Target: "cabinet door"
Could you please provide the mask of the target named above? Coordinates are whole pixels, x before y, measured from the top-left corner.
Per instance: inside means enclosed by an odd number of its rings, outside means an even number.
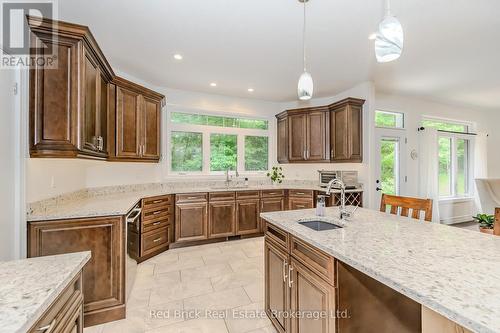
[[[260,199],[248,199],[246,200],[237,201],[237,210],[236,233],[239,235],[257,233],[260,231]]]
[[[264,249],[265,265],[265,309],[268,316],[280,333],[289,332],[289,321],[287,318],[286,314],[289,308],[289,291],[287,275],[288,271],[288,254],[284,251],[280,249],[272,243],[266,240]]]
[[[208,238],[207,217],[207,202],[201,203],[192,203],[178,204],[176,205],[175,228],[175,242],[190,241],[203,240]]]
[[[74,313],[72,313],[67,323],[59,332],[62,333],[83,333],[84,324],[83,307],[81,304],[76,310]]]
[[[319,111],[315,112],[310,112],[307,116],[307,122],[306,126],[307,130],[306,149],[306,161],[327,161],[329,152],[328,128],[329,124],[328,122],[329,116],[328,112]]]
[[[124,260],[125,250],[124,223],[121,217],[81,219],[29,223],[28,233],[28,257],[35,257],[85,251],[91,251],[92,257],[83,269],[83,286],[85,319],[86,325],[93,325],[102,323],[106,321],[122,319],[125,317],[125,288],[124,277],[125,273]]]
[[[291,210],[307,209],[315,207],[314,206],[314,204],[313,199],[296,198],[290,197],[288,201],[288,209]]]
[[[144,96],[143,113],[142,117],[143,121],[143,132],[142,136],[143,142],[142,153],[142,157],[149,159],[160,159],[160,145],[161,107],[159,103]]]
[[[299,115],[292,115],[288,117],[288,125],[289,129],[288,134],[288,154],[289,152],[288,161],[301,161],[305,160],[306,154],[306,114],[301,114]]]
[[[235,234],[236,224],[236,205],[234,201],[229,201],[225,202],[224,201],[220,202],[211,202],[209,206],[209,221],[208,223],[209,227],[208,238],[226,237],[231,236]]]
[[[141,119],[141,102],[142,98],[140,94],[117,86],[116,89],[117,98],[116,113],[116,156],[119,157],[138,158],[140,156],[141,134],[141,129],[140,125]]]
[[[362,162],[362,143],[363,139],[362,122],[362,106],[352,105],[349,108],[348,117],[349,127],[348,140],[348,144],[350,148],[350,154],[349,159],[353,162]]]
[[[81,148],[83,151],[96,152],[98,145],[97,131],[98,125],[98,114],[97,112],[100,92],[98,89],[98,85],[100,81],[97,63],[89,53],[85,52],[83,78],[84,83],[83,88],[83,98],[84,100],[81,121]]]
[[[277,158],[279,163],[288,163],[288,119],[286,116],[277,120]]]
[[[290,310],[294,313],[305,313],[310,312],[324,314],[320,319],[309,318],[291,318],[291,332],[296,333],[307,333],[311,332],[320,333],[326,333],[335,332],[335,319],[332,317],[335,312],[335,288],[323,280],[304,266],[292,258],[291,260],[290,281],[291,285],[290,296]]]
[[[285,199],[282,197],[279,197],[275,198],[262,198],[261,201],[260,212],[262,213],[266,212],[283,211],[285,210]],[[261,226],[261,232],[265,232],[265,221],[266,220],[262,219],[260,220]]]
[[[108,130],[109,102],[109,84],[100,71],[99,74],[99,98],[98,121],[97,135],[101,140],[100,144],[99,151],[103,153],[108,154],[108,137],[109,139]]]
[[[331,150],[332,148],[331,156],[332,160],[337,161],[345,160],[349,160],[350,156],[348,144],[348,107],[343,107],[333,111],[330,116],[331,120]]]

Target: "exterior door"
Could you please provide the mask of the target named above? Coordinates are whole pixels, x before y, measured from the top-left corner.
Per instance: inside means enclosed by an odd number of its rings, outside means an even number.
[[[375,199],[374,206],[378,207],[382,194],[401,195],[405,195],[405,185],[407,180],[405,164],[406,152],[406,139],[404,131],[392,129],[376,129],[375,156],[376,163],[375,166],[375,184],[372,185],[375,192]]]
[[[265,309],[270,319],[275,325],[280,333],[289,332],[289,322],[287,318],[286,313],[289,308],[289,291],[287,273],[288,275],[288,254],[272,243],[266,240],[265,245]]]

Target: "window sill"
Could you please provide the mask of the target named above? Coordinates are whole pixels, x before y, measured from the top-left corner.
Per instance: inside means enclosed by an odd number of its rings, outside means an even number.
[[[475,198],[472,196],[464,196],[460,197],[451,197],[441,198],[439,199],[439,203],[454,203],[467,202],[474,201]]]

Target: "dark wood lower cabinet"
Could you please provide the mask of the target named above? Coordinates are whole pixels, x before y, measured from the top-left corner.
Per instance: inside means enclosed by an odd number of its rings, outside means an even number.
[[[213,238],[233,236],[235,234],[236,224],[236,205],[234,201],[216,201],[209,204],[209,216],[208,225],[209,233],[208,237]]]
[[[270,241],[266,240],[264,248],[265,268],[265,308],[267,314],[274,326],[280,333],[289,332],[289,321],[287,318],[286,314],[289,308],[289,289],[287,277],[288,269],[288,253]]]
[[[290,325],[291,332],[298,333],[307,333],[311,332],[324,333],[335,332],[335,289],[328,283],[296,260],[292,258],[291,261],[290,279],[291,283],[290,306],[291,313],[308,312],[315,313],[322,316],[314,317],[292,317]]]
[[[85,326],[91,326],[102,323],[125,318],[125,266],[124,221],[122,217],[106,217],[102,218],[79,219],[36,222],[30,222],[28,229],[28,257],[35,257],[85,251],[91,251],[92,257],[83,270],[83,286]]]
[[[285,209],[285,198],[283,197],[272,197],[270,198],[262,198],[261,201],[260,209],[260,213],[271,212],[280,211],[284,211]],[[265,221],[264,219],[260,219],[261,228],[261,232],[265,232]]]
[[[207,219],[208,211],[206,202],[195,202],[193,203],[178,203],[175,208],[176,212],[175,217],[175,242],[183,242],[204,240],[208,239],[208,232]]]
[[[289,197],[288,202],[288,209],[291,210],[307,209],[314,208],[314,201],[311,197],[311,199],[305,198],[301,198]]]
[[[240,235],[258,233],[260,230],[260,199],[248,199],[246,200],[238,200],[236,204],[237,206],[236,233],[236,234]]]

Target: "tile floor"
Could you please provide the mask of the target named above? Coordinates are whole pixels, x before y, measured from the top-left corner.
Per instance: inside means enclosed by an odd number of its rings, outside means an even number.
[[[276,333],[263,311],[264,289],[263,281],[264,271],[263,244],[264,238],[256,238],[219,243],[170,250],[139,265],[136,280],[127,305],[127,319],[85,329],[83,333],[195,333]],[[183,311],[184,317],[175,315],[175,311]],[[250,318],[241,318],[243,313],[247,313]],[[156,312],[152,317],[151,311]],[[235,311],[238,315],[232,316]]]

